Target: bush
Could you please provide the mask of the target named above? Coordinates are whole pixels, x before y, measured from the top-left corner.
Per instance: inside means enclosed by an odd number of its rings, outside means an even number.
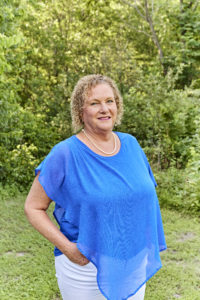
[[[21,195],[21,193],[18,188],[17,185],[13,183],[14,184],[9,184],[3,185],[1,182],[0,185],[0,200],[9,200],[10,198],[17,197],[20,193]]]
[[[24,145],[19,145],[13,150],[9,152],[6,161],[5,160],[6,166],[7,178],[6,182],[7,186],[8,184],[12,186],[13,182],[17,186],[20,191],[24,191],[25,190],[29,187],[31,182],[33,181],[34,173],[34,168],[38,165],[39,161],[35,157],[35,153],[37,152],[37,148],[33,145],[32,145],[22,144]]]
[[[191,209],[193,209],[196,211],[200,212],[200,109],[197,111],[199,112],[195,121],[196,126],[196,130],[194,135],[192,141],[190,149],[191,157],[189,161],[188,162],[186,170],[187,182],[186,191],[187,197],[189,197],[191,201]]]
[[[198,102],[198,97],[190,97],[190,90],[175,90],[174,87],[175,77],[169,72],[166,78],[161,76],[162,75],[156,74],[144,75],[129,91],[124,97],[125,107],[125,111],[123,123],[120,129],[121,129],[134,135],[138,138],[149,158],[161,168],[167,168],[176,164],[176,168],[185,167],[190,157],[190,145],[196,126],[194,119],[197,114],[195,106]]]
[[[163,171],[159,171],[155,172],[156,180],[158,184],[157,191],[158,196],[161,207],[166,207],[171,208],[176,210],[194,214],[199,214],[200,210],[199,202],[200,190],[200,176],[194,176],[190,173],[191,169],[179,169],[172,167]],[[190,178],[193,177],[193,179]]]

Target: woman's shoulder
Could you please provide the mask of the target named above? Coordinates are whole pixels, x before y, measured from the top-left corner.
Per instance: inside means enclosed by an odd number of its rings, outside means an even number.
[[[59,142],[53,146],[50,152],[51,153],[55,153],[60,154],[64,153],[65,155],[68,151],[72,150],[71,149],[74,145],[74,136],[70,136],[72,137],[66,138],[66,139]]]
[[[135,136],[131,134],[122,132],[116,132],[116,133],[120,139],[122,143],[127,146],[127,147],[132,149],[132,151],[135,150],[133,151],[138,151],[140,152],[142,148],[141,148],[140,144]]]
[[[131,134],[122,132],[118,132],[118,130],[116,133],[122,141],[123,140],[137,141],[136,137]]]

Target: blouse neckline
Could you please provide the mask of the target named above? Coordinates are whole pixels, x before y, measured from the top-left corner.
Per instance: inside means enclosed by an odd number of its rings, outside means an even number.
[[[83,142],[75,135],[72,136],[76,142],[78,142],[80,146],[90,153],[91,154],[97,157],[105,159],[110,159],[116,157],[120,155],[122,151],[123,145],[122,141],[118,132],[114,131],[114,132],[118,137],[120,141],[120,146],[119,150],[116,154],[109,156],[107,156],[101,155],[97,153],[92,150]]]

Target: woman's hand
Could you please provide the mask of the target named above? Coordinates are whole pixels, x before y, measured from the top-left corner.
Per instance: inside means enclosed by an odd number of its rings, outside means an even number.
[[[80,265],[83,266],[89,263],[90,262],[79,250],[76,245],[76,243],[70,242],[70,247],[69,247],[67,252],[69,252],[66,255],[69,259],[70,260],[75,263]]]

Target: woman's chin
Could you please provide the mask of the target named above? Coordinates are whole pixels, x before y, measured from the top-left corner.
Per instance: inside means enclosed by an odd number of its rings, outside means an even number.
[[[97,125],[96,129],[97,127],[99,130],[112,131],[112,130],[114,126],[114,124],[112,122],[108,121],[100,121]]]
[[[109,132],[113,130],[113,126],[108,126],[104,125],[102,126],[98,126],[96,129],[99,131]]]

